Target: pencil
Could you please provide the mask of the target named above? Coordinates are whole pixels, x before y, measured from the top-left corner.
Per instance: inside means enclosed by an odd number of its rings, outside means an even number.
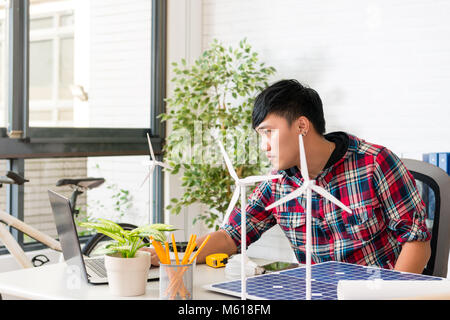
[[[177,250],[176,244],[174,236],[173,232],[171,236],[173,249],[175,256],[177,266],[178,265],[180,264],[178,255]]]
[[[194,263],[193,262],[199,254],[201,250],[202,250],[210,238],[210,234],[208,234],[208,235],[205,239],[200,246],[197,251],[189,262],[188,264]]]
[[[189,238],[189,240],[184,252],[183,258],[181,263],[182,265],[184,260],[185,262],[185,257],[191,246],[192,242],[192,240],[194,236],[192,233]]]
[[[186,251],[182,261],[182,264],[186,264],[188,261],[191,254],[195,247],[196,234],[195,236],[195,233],[191,239],[191,242],[189,246],[188,244],[188,248],[187,251]]]
[[[167,241],[164,242],[165,248],[165,252],[167,263],[167,264],[171,264],[170,259],[169,246]]]
[[[166,257],[164,251],[160,242],[158,241],[153,241],[153,245],[160,261],[161,262],[165,264],[167,264]]]

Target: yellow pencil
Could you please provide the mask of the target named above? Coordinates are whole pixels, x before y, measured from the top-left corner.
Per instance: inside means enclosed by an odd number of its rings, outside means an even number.
[[[196,258],[200,252],[204,247],[210,238],[210,235],[208,235],[200,246],[197,251],[189,262],[188,264],[194,263],[193,262]]]
[[[175,256],[177,266],[178,265],[180,264],[179,259],[177,251],[176,243],[175,240],[173,232],[171,235],[173,249]]]
[[[182,264],[186,264],[188,261],[191,254],[195,247],[196,234],[195,236],[195,233],[191,239],[190,247],[188,244],[188,247],[184,255],[182,262]]]
[[[167,241],[164,242],[165,248],[165,253],[167,262],[168,260],[167,264],[171,264],[170,259],[169,246]]]
[[[167,264],[165,253],[163,248],[160,242],[158,241],[154,241],[152,242],[159,259],[161,263]]]

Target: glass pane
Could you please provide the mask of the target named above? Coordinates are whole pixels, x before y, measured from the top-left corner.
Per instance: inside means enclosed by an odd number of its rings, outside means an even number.
[[[31,159],[25,161],[25,176],[30,181],[25,184],[24,193],[24,222],[51,236],[56,238],[57,234],[51,209],[48,198],[47,190],[51,189],[69,198],[72,191],[69,186],[60,187],[56,187],[56,183],[59,179],[68,178],[87,177],[86,158],[70,158],[68,159]],[[86,194],[78,196],[77,205],[82,206],[86,204]],[[34,240],[24,236],[25,241],[29,242]]]
[[[71,186],[55,186],[58,180],[66,178],[84,178],[89,177],[106,179],[103,184],[93,189],[84,192],[77,197],[76,208],[80,211],[75,221],[83,221],[90,220],[100,217],[119,222],[123,222],[138,225],[147,223],[149,208],[149,187],[148,183],[139,188],[147,172],[147,168],[142,163],[148,156],[132,156],[128,157],[103,157],[81,158],[35,159],[25,160],[25,166],[26,178],[31,180],[25,184],[25,222],[54,237],[58,236],[48,198],[47,189],[52,190],[68,198],[72,195],[73,190]],[[77,228],[80,235],[89,234],[88,230]],[[34,240],[28,238],[24,239],[29,242]]]
[[[74,58],[73,54],[74,50],[74,38],[63,38],[60,42],[60,48],[59,71],[59,99],[63,100],[66,99],[72,99],[72,94],[70,90],[70,86],[73,85],[74,77]]]
[[[30,61],[30,70],[36,70],[30,99],[30,110],[46,109],[53,112],[54,117],[45,121],[33,117],[33,112],[30,112],[30,126],[60,126],[91,127],[141,128],[150,126],[151,28],[151,0],[136,0],[132,2],[103,0],[88,0],[84,1],[59,1],[31,2],[30,9],[31,20],[51,15],[58,23],[54,28],[34,30],[30,31],[30,41],[39,43],[47,41],[46,49],[50,49],[49,41],[53,41],[53,49],[46,51],[44,64],[39,58]],[[67,112],[68,108],[73,108],[72,120]]]
[[[89,176],[94,177],[101,177],[105,179],[104,185],[92,190],[88,194],[87,207],[88,207],[87,214],[89,218],[104,218],[119,222],[123,222],[138,225],[148,223],[149,219],[149,180],[142,187],[140,187],[148,172],[148,167],[143,165],[144,161],[148,160],[148,156],[126,156],[122,157],[91,157],[87,159],[87,168]]]
[[[47,17],[43,18],[35,18],[30,20],[30,30],[35,30],[52,28],[53,26],[53,17]]]
[[[7,69],[6,40],[5,42],[6,36],[6,17],[5,2],[0,0],[0,6],[1,4],[0,11],[0,127],[5,127],[6,121],[6,96],[5,92],[6,92],[7,77],[6,73]]]
[[[113,2],[106,0],[90,0],[90,7],[90,58],[91,63],[89,72],[91,81],[88,101],[90,113],[89,118],[89,127],[150,127],[150,62],[151,52],[150,48],[151,32],[151,1],[143,0],[133,1],[133,5],[117,1]]]
[[[45,40],[43,41],[30,42],[30,93],[29,91],[30,99],[30,109],[32,109],[32,102],[36,100],[52,100],[53,90],[53,42],[50,40]]]
[[[5,109],[6,103],[5,89],[6,75],[4,74],[6,67],[5,69],[4,62],[5,62],[4,57],[5,59],[4,46],[3,41],[0,41],[0,127],[1,127],[5,126],[6,120],[5,122],[6,111],[6,107]],[[1,35],[0,38],[1,40]]]

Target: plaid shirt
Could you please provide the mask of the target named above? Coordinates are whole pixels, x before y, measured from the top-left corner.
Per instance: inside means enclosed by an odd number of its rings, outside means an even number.
[[[382,146],[369,143],[349,134],[349,146],[344,156],[333,165],[320,173],[316,178],[316,184],[324,188],[352,210],[349,214],[314,192],[312,192],[312,264],[331,260],[364,265],[373,265],[392,270],[401,250],[401,244],[407,241],[428,241],[432,237],[425,224],[426,215],[425,206],[419,194],[413,177],[394,153]],[[297,167],[277,172],[284,176],[280,179],[260,183],[249,197],[246,209],[247,215],[247,244],[254,242],[267,230],[276,224],[284,231],[299,262],[304,264],[306,255],[305,249],[306,235],[305,213],[306,193],[266,212],[265,207],[283,197],[302,185],[303,179]],[[228,222],[222,228],[233,238],[240,252],[240,209],[238,204],[231,214]]]

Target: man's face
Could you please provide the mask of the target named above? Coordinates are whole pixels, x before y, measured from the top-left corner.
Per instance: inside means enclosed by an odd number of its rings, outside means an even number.
[[[269,114],[259,126],[254,129],[261,135],[261,148],[266,154],[272,164],[273,168],[277,170],[287,169],[298,164],[299,162],[298,128],[294,125],[289,125],[288,121],[283,117],[273,114]]]

